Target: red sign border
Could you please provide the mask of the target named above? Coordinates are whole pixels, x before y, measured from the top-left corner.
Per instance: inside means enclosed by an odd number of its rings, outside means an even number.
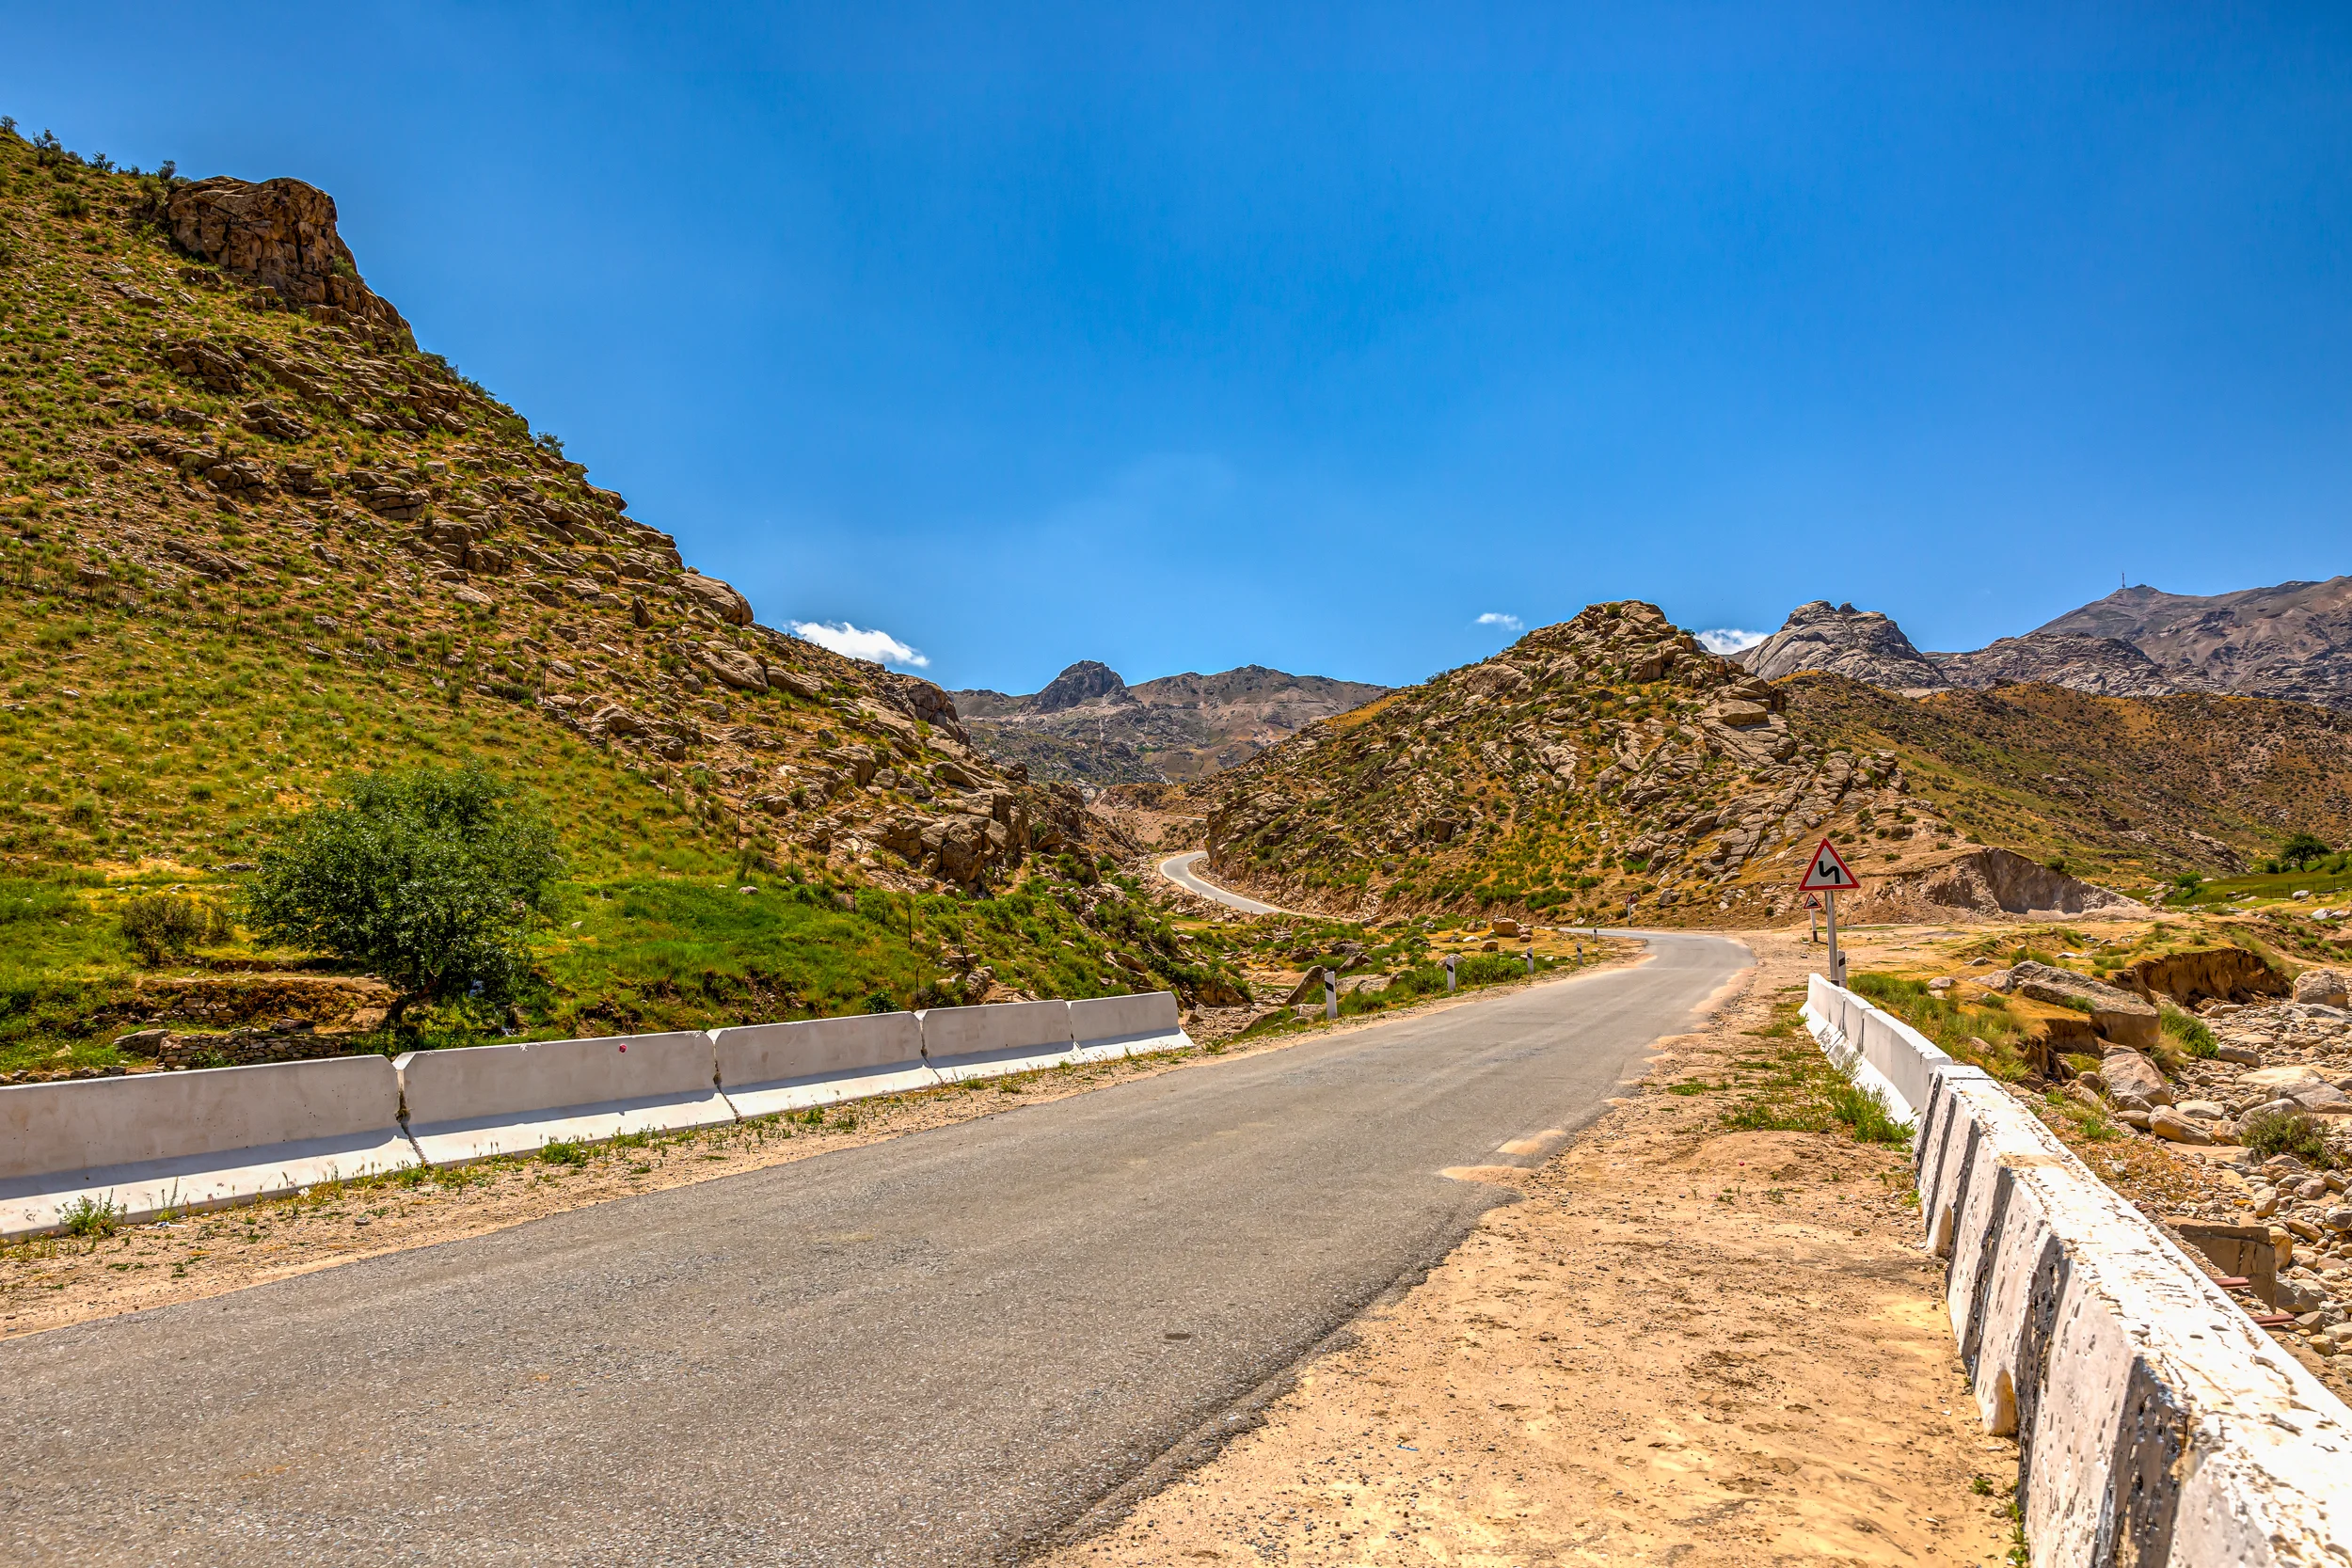
[[[1830,840],[1825,836],[1820,843],[1814,855],[1808,858],[1805,873],[1800,882],[1798,891],[1808,893],[1834,893],[1841,891],[1853,891],[1859,888],[1859,879]],[[1824,849],[1848,879],[1847,883],[1836,886],[1816,883],[1811,879]]]

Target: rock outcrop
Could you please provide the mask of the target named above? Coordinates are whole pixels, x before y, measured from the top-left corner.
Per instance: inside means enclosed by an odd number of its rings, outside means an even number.
[[[2034,862],[2010,849],[1989,847],[1966,852],[1916,877],[1917,894],[1929,903],[1987,915],[2046,913],[2078,914],[2094,911],[2123,913],[2143,911],[2146,906],[2127,896]]]
[[[2165,673],[2138,648],[2121,639],[2044,630],[1999,640],[1982,649],[1963,653],[1931,653],[1927,656],[1951,686],[1984,689],[2003,683],[2042,682],[2098,695],[2149,697],[2167,695],[2183,689],[2179,681]]]
[[[1768,681],[1804,672],[1824,672],[1894,689],[1936,689],[1950,684],[1937,666],[1915,646],[1892,619],[1878,611],[1857,611],[1852,605],[1815,601],[1792,610],[1780,630],[1765,641],[1734,656],[1739,664]]]
[[[275,294],[295,308],[318,307],[328,321],[350,320],[408,338],[408,325],[396,309],[365,286],[351,251],[338,233],[336,205],[329,195],[299,181],[285,178],[254,182],[216,176],[173,188],[166,204],[166,220],[174,241],[185,250]]]

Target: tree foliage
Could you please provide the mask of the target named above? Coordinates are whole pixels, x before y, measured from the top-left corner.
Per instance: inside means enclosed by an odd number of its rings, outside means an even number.
[[[2313,862],[2327,858],[2332,851],[2331,847],[2314,834],[2305,832],[2298,832],[2288,838],[2281,847],[2277,859],[2281,867],[2302,871]]]
[[[260,936],[363,962],[408,996],[437,1000],[473,992],[494,1002],[511,996],[528,968],[528,935],[554,911],[555,886],[564,870],[554,830],[543,808],[474,763],[462,768],[365,774],[343,782],[341,799],[278,823],[246,894],[247,921]]]

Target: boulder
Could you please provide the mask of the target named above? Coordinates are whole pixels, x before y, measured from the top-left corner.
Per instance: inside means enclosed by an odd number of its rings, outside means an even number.
[[[694,653],[695,659],[724,684],[738,689],[758,692],[767,691],[769,685],[764,666],[757,657],[742,650],[724,643],[713,641],[702,644]]]
[[[2149,1130],[2159,1138],[2189,1145],[2211,1145],[2214,1141],[2212,1132],[2202,1124],[2169,1106],[2159,1106],[2149,1114]]]
[[[2013,966],[2009,973],[2009,989],[2038,1002],[2073,1008],[2086,1004],[2096,1031],[2107,1040],[2135,1049],[2147,1049],[2156,1044],[2160,1016],[2154,1006],[2130,991],[2049,965],[2027,959]]]
[[[2352,1004],[2352,995],[2348,995],[2347,978],[2343,971],[2329,968],[2309,970],[2296,976],[2294,983],[2294,999],[2296,1003],[2343,1007]]]
[[[725,581],[690,572],[678,578],[677,587],[693,602],[710,610],[726,624],[746,626],[753,622],[752,609],[745,597]]]
[[[2110,1096],[2119,1100],[2126,1096],[2133,1097],[2152,1107],[2170,1107],[2175,1100],[2171,1088],[2153,1062],[2134,1051],[2124,1050],[2109,1053],[2102,1062],[2100,1072]]]

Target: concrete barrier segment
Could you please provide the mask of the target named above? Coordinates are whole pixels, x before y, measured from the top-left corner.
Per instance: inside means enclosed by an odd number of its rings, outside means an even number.
[[[0,1087],[0,1237],[53,1233],[78,1200],[108,1204],[129,1221],[277,1196],[316,1184],[415,1166],[420,1155],[399,1126],[397,1079],[389,1060],[371,1055]]]
[[[396,1058],[409,1134],[426,1162],[437,1165],[533,1151],[553,1141],[600,1141],[643,1132],[675,1131],[732,1121],[736,1113],[716,1086],[715,1051],[710,1035],[696,1031],[624,1037],[506,1044],[407,1053]]]
[[[2352,1564],[2352,1413],[2266,1337],[2164,1231],[2086,1168],[2028,1109],[1977,1069],[1931,1064],[1914,1152],[1929,1240],[1947,1260],[1947,1306],[1986,1429],[2015,1433],[2020,1445],[2020,1501],[2033,1563]],[[1837,1000],[1809,989],[1807,1009],[1824,1036]]]
[[[895,1012],[720,1029],[713,1035],[720,1088],[739,1116],[747,1118],[806,1109],[840,1101],[938,1087],[944,1080],[922,1059],[922,1022],[914,1012]]]
[[[1076,1000],[1069,1003],[1076,1059],[1086,1061],[1104,1060],[1189,1048],[1194,1043],[1182,1028],[1178,1002],[1171,992],[1160,991],[1147,994]]]
[[[945,1081],[955,1082],[1069,1065],[1077,1060],[1068,1001],[1053,1000],[924,1010],[920,1012],[926,1061]]]

